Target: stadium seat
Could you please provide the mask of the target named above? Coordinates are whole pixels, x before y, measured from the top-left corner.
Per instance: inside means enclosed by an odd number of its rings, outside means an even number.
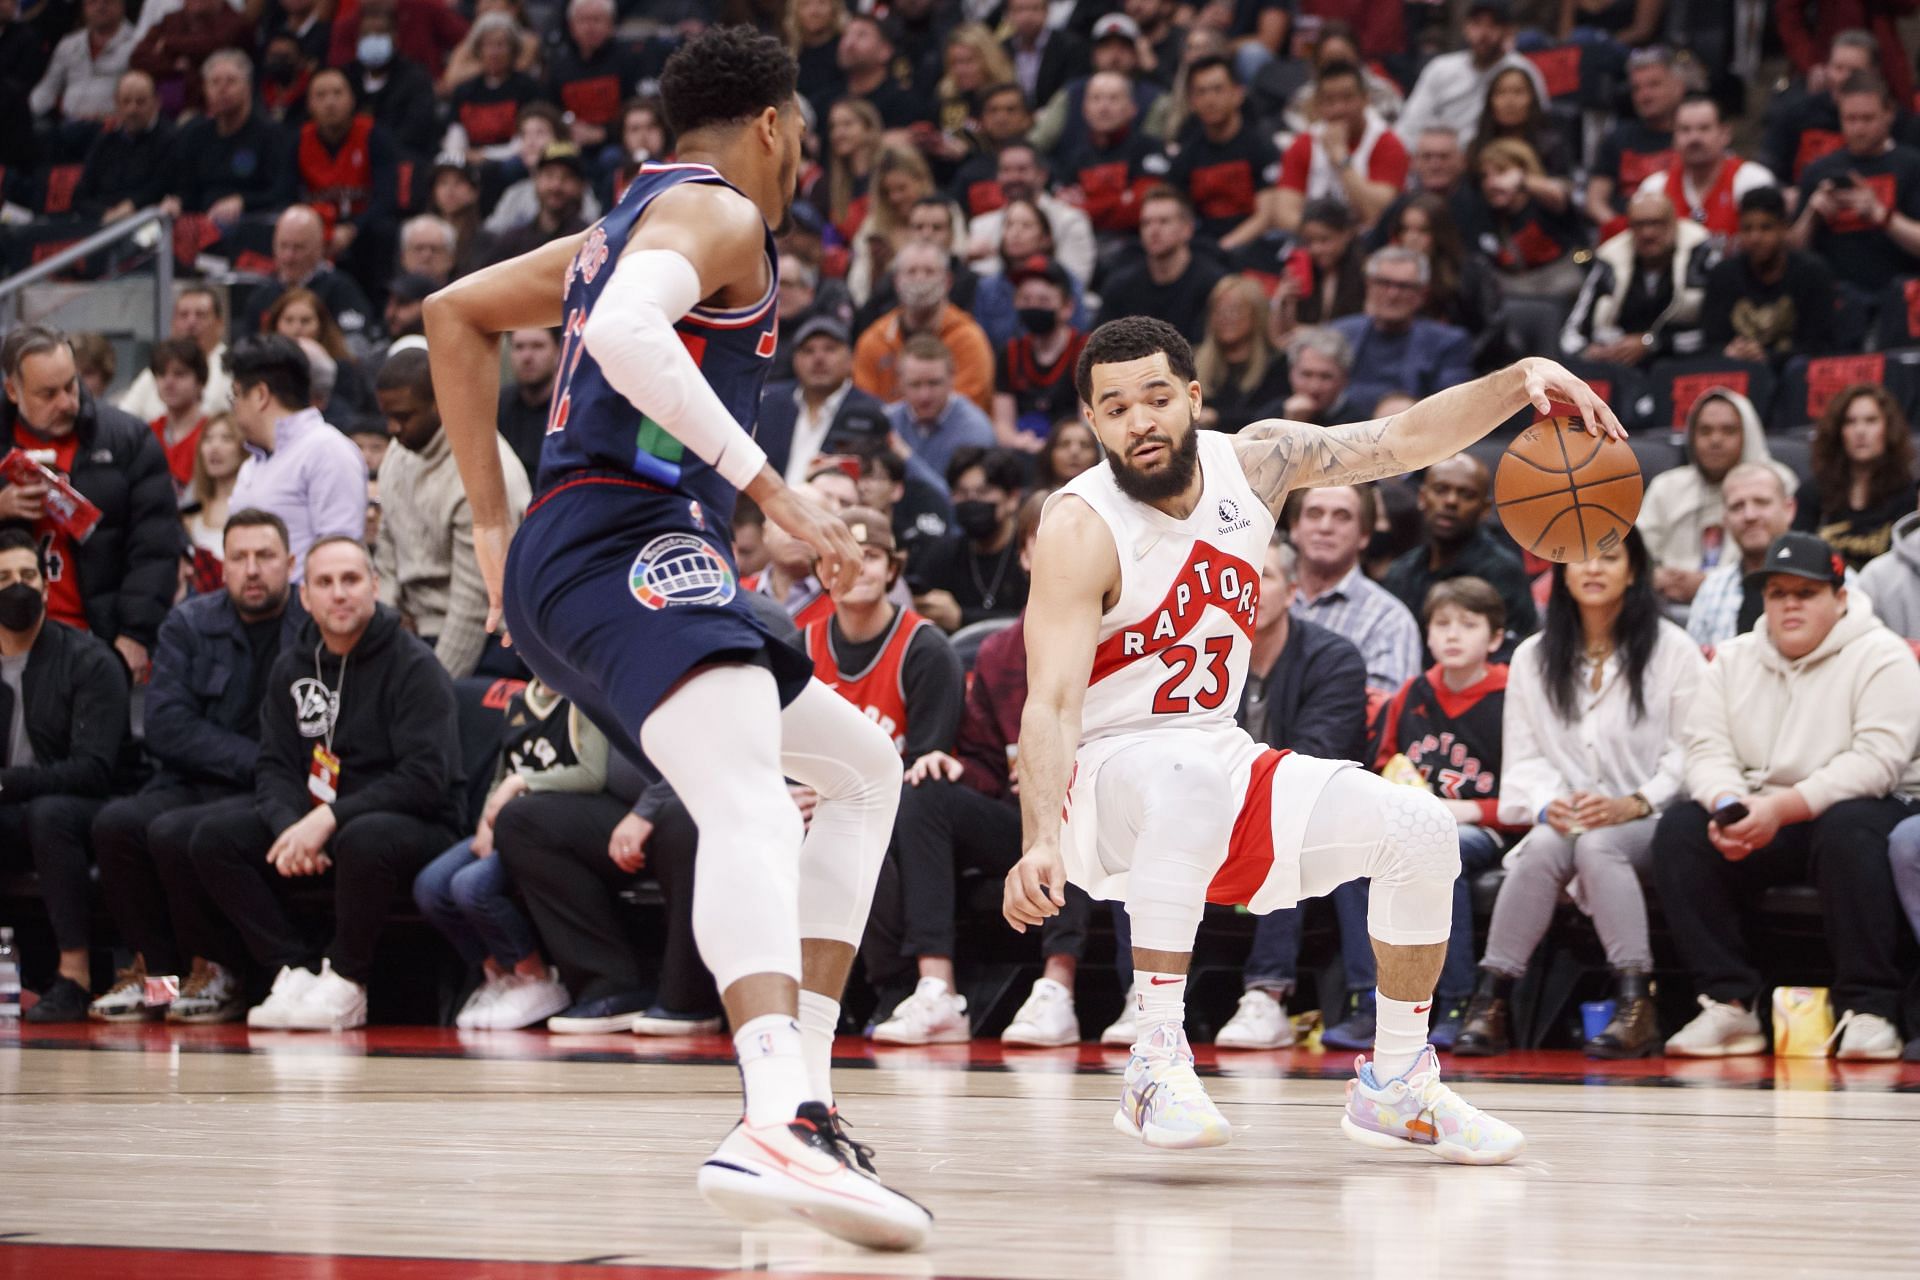
[[[1683,431],[1688,413],[1696,401],[1709,390],[1721,387],[1747,396],[1763,422],[1767,421],[1774,397],[1775,378],[1767,363],[1740,361],[1717,355],[1658,361],[1648,373],[1653,401],[1651,425],[1668,427],[1676,432]]]
[[[1786,431],[1817,421],[1832,397],[1849,386],[1864,384],[1883,385],[1905,409],[1920,396],[1920,351],[1901,353],[1885,352],[1814,357],[1798,356],[1789,361],[1783,371],[1768,423],[1773,431]]]
[[[948,639],[960,661],[964,672],[970,675],[973,670],[980,646],[987,638],[1013,624],[1015,617],[987,619],[962,627]]]

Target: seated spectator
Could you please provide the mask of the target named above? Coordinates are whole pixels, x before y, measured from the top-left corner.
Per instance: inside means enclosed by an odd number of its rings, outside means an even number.
[[[1772,174],[1763,166],[1743,159],[1732,149],[1733,127],[1716,99],[1706,94],[1689,94],[1676,111],[1673,135],[1673,156],[1665,169],[1649,174],[1638,187],[1638,194],[1663,193],[1692,221],[1705,229],[1717,250],[1730,242],[1739,230],[1739,201],[1750,191],[1775,184]]]
[[[344,421],[373,407],[372,394],[342,331],[317,293],[306,287],[295,287],[278,296],[264,318],[264,331],[295,340],[307,350],[311,368],[312,405]]]
[[[1385,707],[1373,738],[1372,768],[1394,781],[1423,786],[1438,796],[1458,825],[1461,871],[1454,881],[1452,925],[1445,962],[1436,989],[1431,1041],[1439,1050],[1453,1050],[1464,1026],[1475,983],[1475,943],[1470,880],[1498,863],[1511,835],[1524,832],[1531,823],[1501,823],[1499,816],[1502,725],[1509,668],[1492,657],[1507,646],[1503,594],[1482,579],[1464,574],[1435,583],[1423,602],[1424,639],[1433,665],[1407,683]]]
[[[117,376],[118,360],[112,344],[104,335],[96,332],[83,332],[72,335],[69,340],[81,388],[96,400],[103,399]]]
[[[145,746],[160,768],[136,794],[111,801],[94,819],[91,831],[104,898],[123,942],[135,954],[108,992],[92,1003],[92,1016],[103,1021],[135,1021],[164,1013],[169,1021],[191,1023],[231,1022],[244,1011],[230,941],[215,921],[188,861],[193,831],[204,818],[250,808],[268,674],[281,652],[296,650],[308,614],[290,595],[291,562],[283,525],[263,511],[238,511],[224,529],[222,584],[173,608],[161,628],[144,712]],[[178,997],[169,1004],[147,1002],[147,975],[183,975]]]
[[[1069,81],[1052,99],[1040,104],[1030,136],[1031,142],[1053,156],[1066,156],[1083,149],[1089,141],[1089,128],[1085,112],[1085,98],[1094,76],[1104,74],[1120,76],[1125,82],[1140,132],[1157,142],[1166,140],[1177,102],[1155,79],[1142,73],[1142,61],[1138,26],[1124,13],[1108,13],[1094,22],[1091,34],[1091,70],[1087,76]],[[1189,49],[1191,57],[1220,49]]]
[[[1076,476],[1096,465],[1103,459],[1096,436],[1078,413],[1071,417],[1064,417],[1055,423],[1037,460],[1036,491],[1058,489]]]
[[[558,329],[526,328],[513,330],[508,339],[508,358],[512,383],[501,387],[498,410],[498,431],[521,464],[530,482],[538,482],[542,446],[551,409],[552,389],[558,370],[560,343]],[[764,412],[760,440],[766,441]]]
[[[319,0],[275,0],[260,17],[258,32],[260,45],[263,49],[276,38],[285,37],[295,41],[304,60],[313,65],[323,64],[327,56],[331,35],[331,23],[322,15]]]
[[[1773,541],[1790,530],[1795,517],[1794,480],[1777,462],[1741,463],[1727,472],[1720,485],[1726,541],[1739,551],[1738,558],[1723,550],[1718,565],[1706,573],[1692,599],[1687,618],[1688,636],[1707,649],[1752,630],[1763,613],[1762,579],[1748,587],[1748,576],[1759,570]],[[1853,569],[1847,569],[1845,583],[1851,590],[1856,580]],[[1881,608],[1880,601],[1869,591],[1877,614]]]
[[[923,155],[906,145],[887,144],[878,151],[871,171],[868,210],[852,243],[846,285],[856,306],[866,306],[878,282],[888,275],[898,250],[916,239],[912,225],[913,213],[921,200],[935,194],[933,175]]]
[[[622,104],[635,93],[653,93],[672,38],[656,35],[637,47],[615,38],[616,9],[611,0],[573,0],[567,7],[565,34],[549,46],[548,96],[568,113],[571,124],[570,140],[585,151],[620,141],[613,133],[622,116]],[[665,159],[665,150],[656,154],[657,159]]]
[[[396,612],[407,629],[428,645],[451,677],[459,679],[475,674],[490,643],[487,632],[488,594],[474,553],[472,516],[439,415],[426,351],[410,350],[396,354],[383,365],[375,391],[396,449],[389,449],[378,472],[383,518],[374,551],[382,603]],[[532,496],[526,474],[504,439],[494,437],[507,493],[509,529],[518,525]]]
[[[1075,190],[1094,230],[1097,242],[1117,247],[1124,238],[1131,239],[1140,229],[1142,196],[1165,179],[1170,165],[1158,145],[1138,128],[1138,109],[1129,79],[1116,72],[1098,72],[1087,81],[1082,106],[1086,137],[1079,144],[1064,143],[1058,156],[1058,167],[1070,189]]]
[[[1396,83],[1370,63],[1369,57],[1363,54],[1350,22],[1328,15],[1320,24],[1317,36],[1311,40],[1311,65],[1299,61],[1303,78],[1286,103],[1280,122],[1285,132],[1298,133],[1308,130],[1315,118],[1315,85],[1312,78],[1320,68],[1344,61],[1362,68],[1370,110],[1389,123],[1396,121],[1404,107],[1404,94]],[[1310,20],[1323,16],[1313,13],[1315,7],[1323,10],[1356,7],[1356,0],[1309,0],[1299,15]],[[1404,52],[1404,39],[1392,39],[1384,55],[1394,58]],[[1264,68],[1261,78],[1269,87],[1277,83],[1278,78]],[[1293,33],[1300,39],[1306,39],[1305,23]]]
[[[909,242],[893,260],[893,280],[900,304],[860,335],[854,350],[853,380],[857,387],[885,402],[900,398],[898,360],[908,340],[919,333],[936,337],[953,354],[956,390],[984,411],[990,408],[993,382],[993,353],[979,324],[947,300],[952,278],[946,255],[932,245]]]
[[[1585,231],[1576,213],[1556,213],[1533,198],[1527,185],[1544,174],[1537,157],[1525,143],[1503,139],[1491,143],[1478,155],[1479,189],[1469,227],[1474,245],[1491,260],[1500,274],[1507,297],[1539,300],[1559,306],[1568,305],[1578,292],[1584,278],[1573,253],[1585,244]]]
[[[211,54],[200,67],[205,114],[181,126],[173,152],[173,191],[185,213],[203,213],[224,233],[245,214],[266,214],[286,209],[293,199],[295,170],[285,156],[290,143],[281,128],[254,107],[252,64],[246,53],[229,48]]]
[[[502,179],[517,178],[500,191],[483,225],[488,236],[495,239],[530,225],[541,213],[545,202],[536,176],[548,149],[565,140],[567,128],[558,110],[547,103],[534,103],[521,111],[515,135],[515,149],[511,158],[497,167]],[[601,213],[599,201],[585,181],[587,175],[584,158],[578,167],[583,181],[579,215],[585,223],[597,220]]]
[[[1500,282],[1482,254],[1467,248],[1447,197],[1424,189],[1396,205],[1382,220],[1386,243],[1425,256],[1430,270],[1422,315],[1463,330],[1475,339],[1476,352],[1485,349],[1499,324],[1502,301]],[[1451,139],[1451,131],[1441,131],[1437,136]]]
[[[1883,82],[1866,73],[1857,73],[1836,90],[1844,147],[1808,165],[1801,178],[1802,204],[1788,239],[1793,248],[1809,249],[1832,268],[1848,303],[1870,303],[1891,280],[1920,273],[1920,151],[1896,143],[1891,136],[1895,108]]]
[[[497,11],[479,16],[469,34],[479,68],[477,73],[458,84],[451,92],[449,103],[453,128],[457,128],[466,147],[457,147],[451,133],[445,144],[449,150],[476,150],[489,155],[495,148],[509,149],[521,109],[542,97],[543,86],[518,65],[522,32],[512,16]]]
[[[853,243],[871,205],[871,180],[882,144],[882,125],[877,110],[867,101],[853,97],[834,101],[827,113],[824,134],[824,174],[805,190],[806,195],[844,242]]]
[[[169,115],[198,112],[203,108],[199,69],[208,56],[221,49],[247,47],[252,44],[252,21],[222,0],[181,0],[180,6],[146,29],[129,57],[129,66],[151,76]]]
[[[846,443],[835,443],[860,466],[856,484],[857,502],[888,515],[898,548],[906,557],[906,574],[917,574],[924,566],[927,552],[945,538],[954,520],[943,477],[916,458],[904,458],[892,447],[889,433],[878,435],[854,449],[851,437]],[[904,586],[896,584],[895,593],[911,601]]]
[[[608,745],[603,735],[585,732],[585,716],[535,679],[508,702],[499,762],[474,835],[459,841],[420,871],[413,881],[412,895],[423,916],[446,938],[470,970],[479,970],[481,978],[456,1015],[454,1026],[469,1029],[513,1030],[536,1025],[563,1011],[573,1002],[556,969],[549,968],[532,927],[513,900],[513,883],[496,846],[494,826],[503,807],[518,795],[598,793],[605,783]]]
[[[842,28],[838,50],[838,64],[844,80],[846,97],[865,101],[874,108],[886,129],[904,129],[930,117],[930,108],[913,86],[906,59],[898,57],[898,34],[891,20],[872,15],[849,12]]]
[[[188,589],[196,595],[220,589],[224,584],[225,530],[231,505],[230,497],[246,454],[243,438],[230,413],[223,412],[208,418],[202,428],[195,454],[192,479],[187,492],[182,495],[182,519],[191,549],[193,567]]]
[[[1909,425],[1899,403],[1881,386],[1864,384],[1849,387],[1830,399],[1815,428],[1812,449],[1812,493],[1801,492],[1794,528],[1818,534],[1855,570],[1890,549],[1893,525],[1915,509],[1914,451]]]
[[[1069,28],[1049,26],[1046,0],[1008,0],[1003,14],[1006,28],[1005,50],[1012,63],[1013,75],[1028,102],[1046,103],[1070,81],[1085,76],[1091,72],[1091,51],[1082,36]]]
[[[152,77],[135,69],[122,75],[117,85],[112,126],[104,128],[89,149],[84,169],[72,195],[72,210],[78,217],[112,223],[163,200],[174,187],[171,151],[176,133],[173,125],[159,117],[160,102]]]
[[[207,376],[207,361],[198,344],[191,339],[175,338],[154,343],[148,362],[164,412],[148,424],[164,449],[177,497],[184,496],[192,479],[202,431],[209,417],[202,404]]]
[[[1707,269],[1716,254],[1708,232],[1691,220],[1680,220],[1665,193],[1637,193],[1628,204],[1628,228],[1607,239],[1596,250],[1585,281],[1560,336],[1561,351],[1569,356],[1632,367],[1666,356],[1692,354],[1701,348],[1700,314]]]
[[[1890,550],[1871,560],[1858,574],[1858,584],[1870,602],[1876,617],[1896,633],[1911,640],[1920,640],[1920,514],[1909,513],[1896,522],[1892,530]]]
[[[1503,602],[1493,652],[1497,659],[1511,656],[1514,646],[1537,630],[1538,623],[1530,583],[1521,558],[1508,537],[1485,522],[1491,498],[1491,478],[1484,463],[1469,453],[1461,453],[1426,468],[1417,493],[1417,507],[1426,533],[1423,541],[1394,561],[1380,584],[1418,616],[1425,618],[1437,584],[1468,576],[1492,588]],[[1429,645],[1425,657],[1438,656]]]
[[[1366,664],[1370,712],[1420,671],[1421,636],[1413,615],[1391,592],[1369,580],[1359,567],[1376,522],[1376,497],[1369,487],[1336,486],[1302,491],[1284,514],[1289,538],[1298,552],[1297,592],[1291,606],[1294,617],[1315,622],[1349,639],[1360,651]]]
[[[542,43],[540,35],[528,28],[524,0],[480,0],[473,8],[474,22],[464,37],[449,54],[437,87],[439,92],[448,97],[463,84],[482,73],[482,60],[478,49],[479,19],[497,12],[515,24],[515,47],[511,63],[514,69],[536,76],[540,74]]]
[[[1383,120],[1370,110],[1360,68],[1348,62],[1321,67],[1316,80],[1315,105],[1317,123],[1296,138],[1282,156],[1279,183],[1273,199],[1274,220],[1281,230],[1298,231],[1308,202],[1329,199],[1350,209],[1359,225],[1371,225],[1404,189],[1410,167],[1406,147]]]
[[[1498,70],[1489,83],[1484,107],[1469,153],[1477,153],[1493,140],[1505,138],[1525,142],[1540,160],[1544,174],[1528,181],[1530,195],[1555,212],[1565,211],[1572,203],[1574,159],[1566,137],[1546,116],[1545,101],[1533,68],[1510,66]]]
[[[1006,279],[1011,282],[1020,332],[998,352],[992,425],[995,443],[1031,454],[1042,450],[1050,424],[1079,410],[1074,371],[1088,334],[1073,323],[1075,301],[1070,281],[1063,268],[1051,259],[1037,255],[1013,266]]]
[[[663,162],[675,152],[675,139],[667,120],[664,106],[659,98],[631,98],[622,105],[617,120],[618,139],[602,150],[598,164],[600,175],[596,188],[609,208],[618,203],[644,164]]]
[[[16,525],[0,526],[0,723],[7,726],[0,762],[0,866],[36,871],[59,953],[57,974],[24,1017],[33,1024],[85,1021],[90,998],[88,833],[90,825],[110,793],[128,724],[128,686],[119,664],[102,641],[47,616],[50,590],[47,566],[34,535]]]
[[[996,442],[996,424],[972,402],[955,391],[953,358],[947,348],[929,334],[919,334],[908,340],[897,362],[900,399],[886,408],[887,423],[910,457],[920,460],[935,476],[944,476],[955,452],[964,448],[991,448]]]
[[[980,124],[976,150],[959,164],[948,184],[948,189],[954,201],[969,218],[980,217],[1001,207],[1007,196],[997,179],[1000,152],[1008,146],[1027,146],[1026,136],[1034,121],[1025,96],[1018,84],[1003,83],[989,87],[980,94]]]
[[[958,532],[929,550],[921,577],[912,583],[915,609],[948,632],[988,618],[1014,616],[1024,607],[1029,589],[1028,573],[1019,564],[1021,549],[1016,535],[1026,468],[1023,456],[1009,450],[970,448],[956,450],[946,472]]]
[[[1253,419],[1280,418],[1326,426],[1363,419],[1361,406],[1349,394],[1352,354],[1350,345],[1342,335],[1326,326],[1296,329],[1286,348],[1287,389],[1284,398],[1277,399],[1256,410]]]
[[[262,43],[259,80],[259,107],[266,118],[286,129],[297,129],[305,120],[307,113],[307,90],[315,73],[322,68],[321,63],[302,55],[298,41],[283,32]]]
[[[80,8],[83,25],[60,39],[28,101],[34,116],[44,119],[56,117],[67,123],[103,123],[114,113],[118,78],[127,71],[138,40],[134,26],[126,20],[125,0],[84,0]]]
[[[358,0],[357,6],[342,5],[334,14],[327,64],[340,67],[357,57],[362,63],[384,65],[398,55],[399,60],[423,67],[431,79],[437,79],[443,72],[447,57],[466,35],[469,22],[459,11],[434,0]],[[362,39],[371,17],[380,18],[379,30],[387,35],[383,42],[370,48]]]
[[[1074,278],[1055,255],[1056,243],[1047,214],[1034,202],[1018,197],[1009,200],[1000,212],[1003,220],[999,254],[990,261],[995,271],[979,275],[972,310],[997,352],[1027,331],[1023,329],[1015,296],[1016,286],[1011,269],[1037,258],[1052,261],[1060,270],[1070,306],[1069,324],[1085,333],[1092,319],[1085,306],[1081,280]]]
[[[1637,49],[1628,57],[1627,76],[1633,115],[1619,119],[1602,138],[1587,178],[1584,200],[1585,214],[1606,236],[1617,232],[1619,219],[1624,216],[1626,201],[1652,173],[1665,171],[1672,161],[1674,116],[1687,91],[1687,81],[1674,52],[1662,45]]]
[[[803,484],[829,439],[846,428],[852,416],[864,414],[877,419],[885,413],[885,403],[852,384],[853,352],[846,326],[835,316],[817,313],[802,320],[793,336],[793,381],[771,382],[763,389],[756,438],[768,454],[769,461],[787,477],[789,485]]]
[[[1539,72],[1524,57],[1511,51],[1515,29],[1510,5],[1503,0],[1476,0],[1468,5],[1461,31],[1466,48],[1431,58],[1421,70],[1395,125],[1400,138],[1411,144],[1424,129],[1437,124],[1455,128],[1464,147],[1475,137],[1491,81],[1503,68],[1518,66],[1531,72],[1541,99],[1547,98]]]
[[[354,266],[375,284],[383,280],[397,232],[399,211],[397,189],[399,154],[387,132],[370,115],[356,114],[352,85],[344,72],[328,69],[314,75],[307,92],[308,120],[299,129],[295,150],[299,198],[319,213],[326,228],[326,251],[332,259]]]
[[[491,262],[506,261],[549,243],[584,231],[589,223],[584,204],[591,194],[587,189],[588,173],[584,159],[574,144],[563,142],[550,145],[543,151],[533,179],[539,204],[538,212],[529,223],[491,238]]]
[[[292,341],[277,335],[243,338],[231,353],[234,419],[253,454],[242,465],[229,501],[235,508],[258,508],[279,517],[288,528],[295,578],[299,582],[308,549],[323,538],[359,539],[364,533],[367,499],[367,468],[359,449],[311,407],[311,374],[308,359]]]
[[[1775,10],[1775,29],[1789,58],[1791,68],[1806,95],[1837,94],[1838,87],[1854,74],[1869,74],[1886,80],[1896,102],[1908,102],[1913,98],[1912,66],[1897,28],[1895,10],[1829,6],[1817,12],[1817,30],[1807,11],[1788,6]],[[1826,152],[1817,150],[1807,156],[1807,164]]]
[[[0,476],[0,523],[31,531],[42,550],[46,612],[57,621],[92,634],[116,652],[136,682],[145,682],[149,666],[149,648],[175,595],[183,540],[165,453],[146,425],[82,392],[66,337],[39,325],[16,327],[0,346],[7,402],[0,414],[0,439],[61,476],[101,513],[97,525],[82,539],[48,508],[45,483],[19,484]]]
[[[1830,996],[1839,1021],[1838,1059],[1894,1059],[1902,1049],[1896,1024],[1904,977],[1897,963],[1903,924],[1888,856],[1888,836],[1911,812],[1920,788],[1920,674],[1907,643],[1878,623],[1866,604],[1844,587],[1842,558],[1818,537],[1791,532],[1777,539],[1754,578],[1765,598],[1765,624],[1720,646],[1702,682],[1685,734],[1685,798],[1662,816],[1655,839],[1654,869],[1666,918],[1700,999],[1702,1012],[1664,1046],[1668,1056],[1727,1056],[1765,1052],[1767,1039],[1753,1010],[1764,980],[1742,935],[1743,905],[1765,886],[1812,881],[1818,886],[1834,973]]]
[[[1007,54],[989,27],[977,22],[963,22],[947,29],[940,41],[942,74],[935,87],[936,104],[931,119],[937,132],[924,135],[920,143],[931,161],[940,166],[943,179],[950,177],[960,163],[978,150],[985,93],[990,87],[1013,80],[1014,68]]]
[[[1200,233],[1227,251],[1239,250],[1278,224],[1275,186],[1280,176],[1280,160],[1271,140],[1244,112],[1245,90],[1229,58],[1216,56],[1197,60],[1187,66],[1185,85],[1190,121],[1182,131],[1178,153],[1168,174],[1168,184],[1184,192],[1198,215]]]
[[[1698,650],[1677,627],[1662,618],[1652,584],[1652,563],[1639,536],[1633,532],[1593,561],[1554,565],[1544,629],[1518,646],[1508,673],[1497,818],[1516,827],[1538,823],[1509,856],[1470,1008],[1454,1049],[1456,1056],[1496,1056],[1510,1049],[1510,994],[1551,925],[1559,901],[1577,875],[1580,908],[1591,916],[1619,985],[1616,1018],[1585,1046],[1593,1058],[1639,1058],[1659,1051],[1659,1034],[1650,984],[1653,963],[1641,879],[1667,854],[1655,848],[1657,814],[1684,798],[1684,731],[1704,664]]]
[[[230,399],[231,383],[225,366],[227,322],[221,294],[209,286],[194,284],[184,287],[175,295],[169,337],[194,340],[205,356],[208,375],[202,398],[202,409],[209,414],[225,412]],[[116,406],[140,420],[150,421],[167,410],[159,397],[155,377],[150,369],[142,369],[119,399]]]
[[[1701,306],[1703,349],[1740,360],[1780,362],[1796,354],[1820,355],[1834,348],[1833,332],[1837,323],[1832,270],[1820,258],[1789,246],[1788,219],[1783,195],[1777,186],[1753,189],[1740,200],[1740,229],[1733,252],[1728,253],[1707,274]]]
[[[1407,249],[1391,246],[1375,251],[1368,259],[1364,312],[1331,320],[1328,327],[1346,339],[1352,351],[1352,379],[1376,396],[1388,390],[1401,390],[1422,398],[1471,378],[1472,344],[1466,332],[1422,315],[1431,271],[1424,256]]]
[[[1008,261],[1020,261],[1031,252],[1044,251],[1054,256],[1078,284],[1090,282],[1096,265],[1096,243],[1087,212],[1049,193],[1047,171],[1039,152],[1029,143],[1017,139],[1002,146],[995,159],[995,179],[1002,203],[993,210],[971,217],[967,257],[975,270],[984,276],[1001,272]],[[1041,250],[1025,244],[1016,245],[1011,259],[1008,255],[1006,221],[1015,202],[1029,201],[1040,216],[1039,223],[1052,240],[1052,248]],[[1145,236],[1145,210],[1142,206],[1142,232]]]
[[[1654,588],[1663,601],[1682,606],[1693,600],[1706,574],[1730,557],[1721,485],[1734,466],[1752,462],[1771,468],[1785,487],[1799,483],[1791,468],[1773,460],[1758,414],[1744,395],[1719,387],[1702,395],[1688,412],[1685,434],[1686,464],[1653,475],[1647,486],[1636,522],[1654,564]],[[1765,541],[1755,551],[1764,551]]]
[[[1213,258],[1196,256],[1191,248],[1195,225],[1193,212],[1185,197],[1169,186],[1159,186],[1148,191],[1139,203],[1139,240],[1145,259],[1134,266],[1114,270],[1105,286],[1099,323],[1125,315],[1150,314],[1166,320],[1194,342],[1204,335],[1208,301],[1214,287],[1226,272]]]
[[[1334,200],[1315,200],[1303,210],[1296,247],[1286,256],[1270,314],[1270,334],[1277,345],[1287,342],[1298,325],[1323,325],[1335,318],[1360,313],[1365,301],[1365,257],[1354,216],[1346,206]]]
[[[421,165],[435,155],[442,132],[433,78],[425,68],[393,52],[395,17],[389,12],[362,6],[359,19],[361,34],[346,62],[334,62],[347,72],[362,109],[391,134],[403,154]]]
[[[964,218],[944,194],[931,194],[920,197],[909,211],[905,240],[929,244],[948,256],[951,281],[947,300],[960,310],[972,313],[992,340],[996,329],[1006,333],[1018,323],[1012,313],[1010,288],[990,305],[984,305],[978,293],[984,280],[966,265],[957,249],[964,241]],[[865,302],[855,311],[852,330],[859,333],[898,304],[890,273],[883,273],[870,283]],[[987,314],[994,316],[991,325]]]
[[[407,350],[425,350],[424,307],[426,300],[441,286],[428,276],[403,273],[389,281],[382,326],[384,340],[369,353],[364,366],[366,372],[377,378],[378,372],[391,357]]]
[[[1257,410],[1286,396],[1288,364],[1268,341],[1266,321],[1267,297],[1257,281],[1245,275],[1224,276],[1212,290],[1206,336],[1195,350],[1195,368],[1203,390],[1203,405],[1197,425],[1235,434],[1253,420]]]
[[[376,944],[394,900],[428,862],[457,839],[463,789],[453,685],[428,648],[404,629],[397,615],[377,603],[378,581],[370,555],[356,539],[332,535],[313,544],[306,557],[301,596],[320,642],[311,653],[302,645],[282,652],[271,667],[261,702],[261,736],[252,807],[206,817],[190,837],[194,873],[222,917],[240,934],[254,963],[276,974],[268,998],[247,1012],[251,1028],[340,1031],[364,1026]],[[300,880],[333,871],[333,934],[323,948],[315,949],[289,915],[282,897]]]
[[[235,316],[235,337],[266,332],[269,312],[286,292],[306,288],[322,303],[348,343],[365,340],[373,312],[364,292],[351,276],[334,268],[325,258],[326,226],[321,216],[308,205],[297,204],[286,209],[276,221],[273,236],[273,277],[249,292],[245,305]]]

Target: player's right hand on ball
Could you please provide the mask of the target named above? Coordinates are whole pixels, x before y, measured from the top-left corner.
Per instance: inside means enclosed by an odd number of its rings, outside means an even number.
[[[811,546],[817,556],[816,573],[828,593],[843,591],[852,585],[861,565],[861,553],[845,523],[810,493],[782,485],[768,494],[760,504],[766,517],[787,533]]]
[[[1003,914],[1015,931],[1024,933],[1028,926],[1038,927],[1049,917],[1056,915],[1065,904],[1064,889],[1066,879],[1063,861],[1055,845],[1037,844],[1027,851],[1006,877],[1003,896]]]

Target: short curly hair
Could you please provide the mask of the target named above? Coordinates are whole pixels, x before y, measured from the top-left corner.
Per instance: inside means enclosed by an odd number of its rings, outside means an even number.
[[[1089,404],[1092,400],[1092,370],[1097,364],[1126,362],[1165,352],[1172,373],[1184,384],[1197,378],[1195,360],[1190,344],[1177,328],[1163,320],[1150,316],[1129,315],[1102,324],[1092,333],[1083,349],[1076,368],[1076,388],[1082,401]]]
[[[678,136],[713,125],[733,123],[755,116],[769,107],[785,110],[795,99],[798,65],[780,41],[744,25],[713,27],[682,45],[666,62],[659,85],[669,128]]]

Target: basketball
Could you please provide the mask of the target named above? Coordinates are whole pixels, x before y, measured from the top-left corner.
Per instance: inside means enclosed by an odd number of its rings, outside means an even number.
[[[1586,432],[1575,417],[1563,415],[1539,421],[1521,432],[1502,456],[1495,478],[1494,501],[1501,522],[1519,546],[1547,560],[1571,563],[1590,559],[1619,544],[1637,516],[1644,488],[1639,462],[1627,443]]]

